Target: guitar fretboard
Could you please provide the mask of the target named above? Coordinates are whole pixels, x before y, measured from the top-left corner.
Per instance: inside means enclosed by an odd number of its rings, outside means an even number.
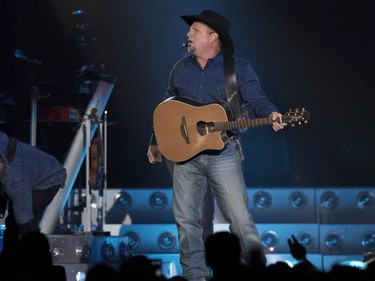
[[[269,118],[261,118],[257,119],[245,119],[232,121],[224,122],[215,122],[213,123],[212,132],[224,131],[238,129],[242,129],[246,128],[253,127],[268,125],[272,124],[272,120]]]

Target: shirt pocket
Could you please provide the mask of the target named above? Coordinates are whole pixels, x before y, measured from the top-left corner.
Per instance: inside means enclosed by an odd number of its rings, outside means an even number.
[[[175,88],[177,89],[178,95],[190,98],[191,99],[199,100],[198,99],[199,90],[197,88],[197,82],[196,82],[192,80],[176,80],[175,83]]]

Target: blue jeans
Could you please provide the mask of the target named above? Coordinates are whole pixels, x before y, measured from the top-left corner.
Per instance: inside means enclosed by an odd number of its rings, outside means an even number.
[[[242,168],[242,158],[239,141],[231,141],[222,152],[202,154],[184,163],[176,163],[174,167],[173,190],[173,210],[178,230],[180,251],[180,261],[183,272],[183,277],[190,281],[199,280],[209,276],[209,270],[206,265],[205,258],[205,240],[207,236],[204,231],[210,219],[212,224],[213,210],[209,197],[210,191],[214,195],[217,205],[226,221],[229,222],[229,230],[238,236],[241,246],[243,263],[248,264],[250,260],[250,254],[252,250],[263,250],[257,229],[248,208],[248,195]],[[206,204],[208,204],[208,210],[206,210]]]

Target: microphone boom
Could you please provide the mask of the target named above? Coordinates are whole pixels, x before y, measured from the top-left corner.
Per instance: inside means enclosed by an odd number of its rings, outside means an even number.
[[[29,63],[41,65],[44,65],[44,63],[40,60],[32,57],[26,54],[21,50],[16,50],[15,53],[15,57],[19,59],[21,59]]]

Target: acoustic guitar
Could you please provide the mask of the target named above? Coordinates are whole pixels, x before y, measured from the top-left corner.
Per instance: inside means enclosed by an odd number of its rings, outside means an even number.
[[[153,118],[153,124],[158,146],[162,155],[170,161],[179,162],[185,161],[193,157],[204,150],[222,150],[229,140],[226,130],[241,129],[260,126],[271,125],[274,121],[269,118],[233,120],[233,114],[228,103],[224,102],[220,102],[205,104],[200,103],[185,97],[172,97],[160,103],[154,111]],[[293,126],[307,123],[310,119],[309,111],[296,109],[293,113],[292,111],[286,113],[276,122],[283,123]]]

